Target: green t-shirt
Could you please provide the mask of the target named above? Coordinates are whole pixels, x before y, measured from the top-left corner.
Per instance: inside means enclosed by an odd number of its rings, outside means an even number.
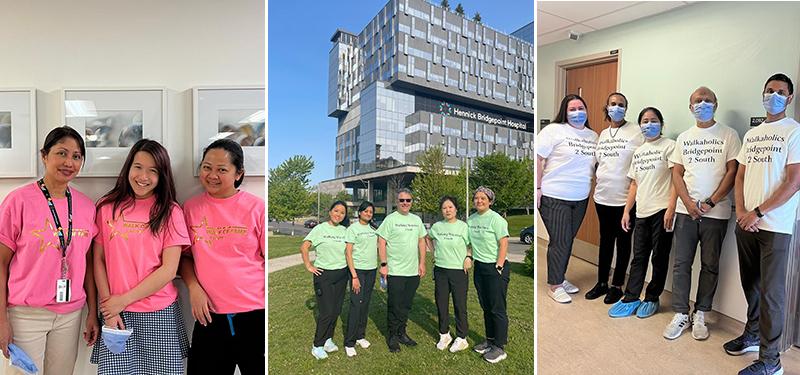
[[[468,228],[467,224],[460,220],[450,223],[444,220],[434,224],[429,231],[429,237],[434,240],[435,249],[434,254],[435,265],[441,268],[452,269],[463,269],[464,260],[467,254],[467,246],[469,242]]]
[[[368,270],[372,270],[377,268],[378,261],[377,246],[377,236],[376,232],[369,224],[363,225],[359,222],[357,222],[348,226],[344,242],[353,244],[353,260],[355,269]]]
[[[377,232],[378,236],[382,237],[386,242],[387,263],[388,267],[389,275],[396,276],[414,276],[418,275],[419,260],[418,240],[426,235],[426,230],[421,219],[417,215],[410,213],[403,215],[398,212],[394,212],[385,218]]]
[[[304,239],[304,241],[310,241],[316,252],[316,258],[314,262],[315,267],[327,270],[337,270],[347,267],[345,252],[345,242],[346,228],[342,225],[333,226],[326,221],[314,227],[308,235]]]
[[[503,238],[509,236],[508,225],[505,219],[497,213],[491,209],[481,215],[477,213],[472,214],[468,219],[469,233],[469,237],[472,248],[473,256],[475,260],[485,263],[492,263],[496,262],[499,249],[498,241]]]

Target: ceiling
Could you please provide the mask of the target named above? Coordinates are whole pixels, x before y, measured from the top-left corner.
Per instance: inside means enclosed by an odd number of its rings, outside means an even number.
[[[688,5],[692,3],[691,1],[652,1],[648,2],[632,1],[616,1],[612,2],[604,1],[537,1],[537,46],[540,46],[568,39],[570,31],[581,35],[653,15]]]

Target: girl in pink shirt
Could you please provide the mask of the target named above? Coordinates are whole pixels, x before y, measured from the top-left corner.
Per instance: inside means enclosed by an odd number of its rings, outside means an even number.
[[[84,160],[85,146],[80,134],[70,127],[64,126],[50,130],[40,151],[45,170],[43,178],[12,191],[0,206],[0,286],[0,348],[5,356],[9,357],[8,345],[13,342],[29,355],[42,374],[72,374],[76,360],[83,306],[88,302],[88,313],[84,337],[89,345],[93,345],[99,332],[96,295],[91,265],[91,241],[96,232],[93,204],[91,199],[68,185],[80,170]],[[18,369],[8,366],[5,374],[22,374]]]
[[[244,155],[240,145],[230,139],[221,139],[214,142],[205,149],[200,167],[199,179],[206,192],[185,201],[184,211],[192,242],[191,251],[185,252],[181,260],[180,273],[188,288],[195,322],[187,374],[233,374],[237,365],[243,375],[265,374],[264,357],[265,278],[264,233],[265,205],[263,200],[247,192],[237,190],[244,178]]]
[[[177,299],[178,293],[173,283],[182,249],[190,243],[182,211],[175,200],[176,195],[168,153],[158,142],[144,139],[133,145],[114,188],[101,198],[97,206],[97,222],[100,232],[94,244],[94,267],[104,327],[133,330],[123,352],[115,354],[108,349],[104,332],[91,354],[91,362],[98,364],[98,374],[183,374],[183,359],[188,355],[188,339]]]

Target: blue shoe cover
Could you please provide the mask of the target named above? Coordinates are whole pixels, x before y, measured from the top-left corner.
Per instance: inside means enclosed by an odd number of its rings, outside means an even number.
[[[620,300],[613,305],[609,310],[609,316],[612,318],[619,318],[626,317],[634,315],[634,314],[641,303],[641,301],[637,300],[629,302],[624,302]]]
[[[659,309],[659,301],[644,301],[641,305],[637,311],[636,314],[638,318],[646,318],[651,316],[655,314]]]
[[[10,357],[10,361],[12,365],[20,369],[28,374],[36,374],[38,371],[37,366],[33,362],[31,358],[20,348],[11,342],[8,346]]]

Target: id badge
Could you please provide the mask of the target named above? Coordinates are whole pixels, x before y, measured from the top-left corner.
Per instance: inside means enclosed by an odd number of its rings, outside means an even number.
[[[57,303],[65,303],[70,302],[71,298],[71,279],[57,279],[56,300]]]

